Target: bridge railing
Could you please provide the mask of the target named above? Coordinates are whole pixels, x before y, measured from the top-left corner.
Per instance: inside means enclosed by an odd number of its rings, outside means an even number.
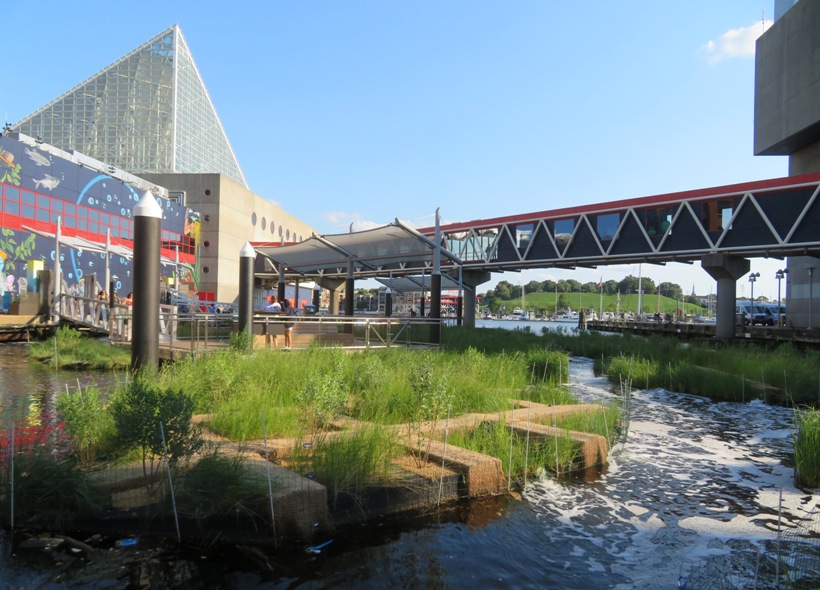
[[[92,328],[99,332],[108,332],[111,341],[131,341],[132,307],[121,304],[110,305],[110,301],[67,294],[62,294],[58,306],[58,313],[61,317],[74,323]],[[177,328],[176,306],[162,304],[159,311],[159,328],[160,338],[173,339]]]

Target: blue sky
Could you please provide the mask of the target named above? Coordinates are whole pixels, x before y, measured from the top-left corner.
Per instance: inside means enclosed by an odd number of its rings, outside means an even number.
[[[787,157],[753,157],[754,42],[773,15],[773,1],[693,0],[689,2],[405,1],[204,2],[166,1],[68,3],[45,0],[35,3],[15,2],[3,8],[5,73],[0,92],[0,115],[14,123],[171,25],[179,23],[252,190],[326,234],[401,219],[429,227],[437,207],[447,223],[786,176]],[[714,283],[698,265],[644,266],[641,274],[707,293]],[[523,281],[573,277],[580,281],[619,279],[638,268],[621,266],[577,271],[529,270]],[[754,292],[776,298],[774,271],[786,262],[753,260],[751,269],[762,274]],[[507,273],[480,287],[483,292],[501,278],[518,284],[520,275]]]

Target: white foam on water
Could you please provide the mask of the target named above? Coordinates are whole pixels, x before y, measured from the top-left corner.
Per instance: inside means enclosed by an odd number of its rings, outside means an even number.
[[[551,542],[571,544],[574,559],[569,568],[585,567],[590,576],[618,575],[630,581],[611,586],[620,590],[635,588],[676,588],[678,579],[687,569],[705,559],[728,554],[746,545],[754,552],[765,543],[776,539],[777,517],[782,491],[782,509],[785,521],[800,519],[818,503],[819,496],[794,487],[792,468],[783,464],[791,452],[793,411],[760,403],[712,403],[703,398],[656,389],[633,392],[628,438],[599,481],[592,483],[569,483],[546,479],[529,484],[524,495],[534,508]],[[571,387],[586,403],[607,401],[616,395],[608,383],[592,376],[591,362],[571,363]]]

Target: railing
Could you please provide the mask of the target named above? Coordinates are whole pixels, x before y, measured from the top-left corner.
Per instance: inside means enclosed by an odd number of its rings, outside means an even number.
[[[62,294],[58,308],[58,314],[63,318],[78,324],[83,325],[101,332],[107,332],[112,341],[122,342],[131,340],[131,325],[132,307],[121,304],[110,305],[109,301],[66,294]],[[176,333],[178,320],[175,306],[167,305],[160,305],[159,316],[159,326],[160,340],[167,339],[174,340]]]
[[[392,317],[372,316],[290,316],[268,313],[258,313],[253,316],[253,335],[264,337],[257,347],[265,347],[265,340],[284,335],[286,325],[294,325],[293,335],[298,347],[308,346],[311,342],[340,345],[348,347],[439,346],[431,341],[431,327],[438,325],[443,326],[454,323],[454,319],[438,319],[397,316]],[[238,316],[232,313],[179,312],[176,305],[159,305],[159,344],[161,348],[194,354],[224,347],[238,328]],[[62,318],[108,334],[112,342],[130,342],[133,334],[132,307],[120,304],[111,305],[108,301],[63,294],[60,301],[59,314]]]
[[[284,332],[286,324],[294,324],[294,338],[315,337],[317,341],[327,340],[347,346],[365,347],[418,346],[440,346],[430,341],[430,327],[437,325],[447,325],[455,322],[455,319],[440,319],[399,316],[388,317],[378,316],[290,316],[266,313],[258,313],[253,316],[254,336],[281,336]],[[346,334],[349,342],[342,341]]]

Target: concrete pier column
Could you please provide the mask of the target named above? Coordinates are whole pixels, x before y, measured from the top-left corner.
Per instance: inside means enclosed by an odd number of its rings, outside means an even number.
[[[159,331],[161,232],[162,210],[156,200],[150,192],[146,192],[134,209],[134,256],[132,322],[132,343],[131,370],[135,372],[144,369],[152,371],[159,370]]]
[[[475,327],[476,315],[476,301],[477,287],[491,279],[491,273],[483,271],[473,271],[465,270],[462,274],[462,282],[465,288],[464,307],[464,325],[470,327]]]
[[[240,334],[244,332],[246,338],[242,345],[249,349],[253,338],[253,296],[254,274],[254,261],[257,254],[249,242],[246,243],[240,251],[240,260],[239,293],[238,301],[239,305],[238,320],[238,330]]]
[[[750,260],[730,256],[726,254],[715,253],[704,256],[701,262],[702,268],[713,278],[717,281],[716,306],[716,328],[715,337],[721,339],[729,339],[734,337],[735,333],[736,281],[750,271]]]

